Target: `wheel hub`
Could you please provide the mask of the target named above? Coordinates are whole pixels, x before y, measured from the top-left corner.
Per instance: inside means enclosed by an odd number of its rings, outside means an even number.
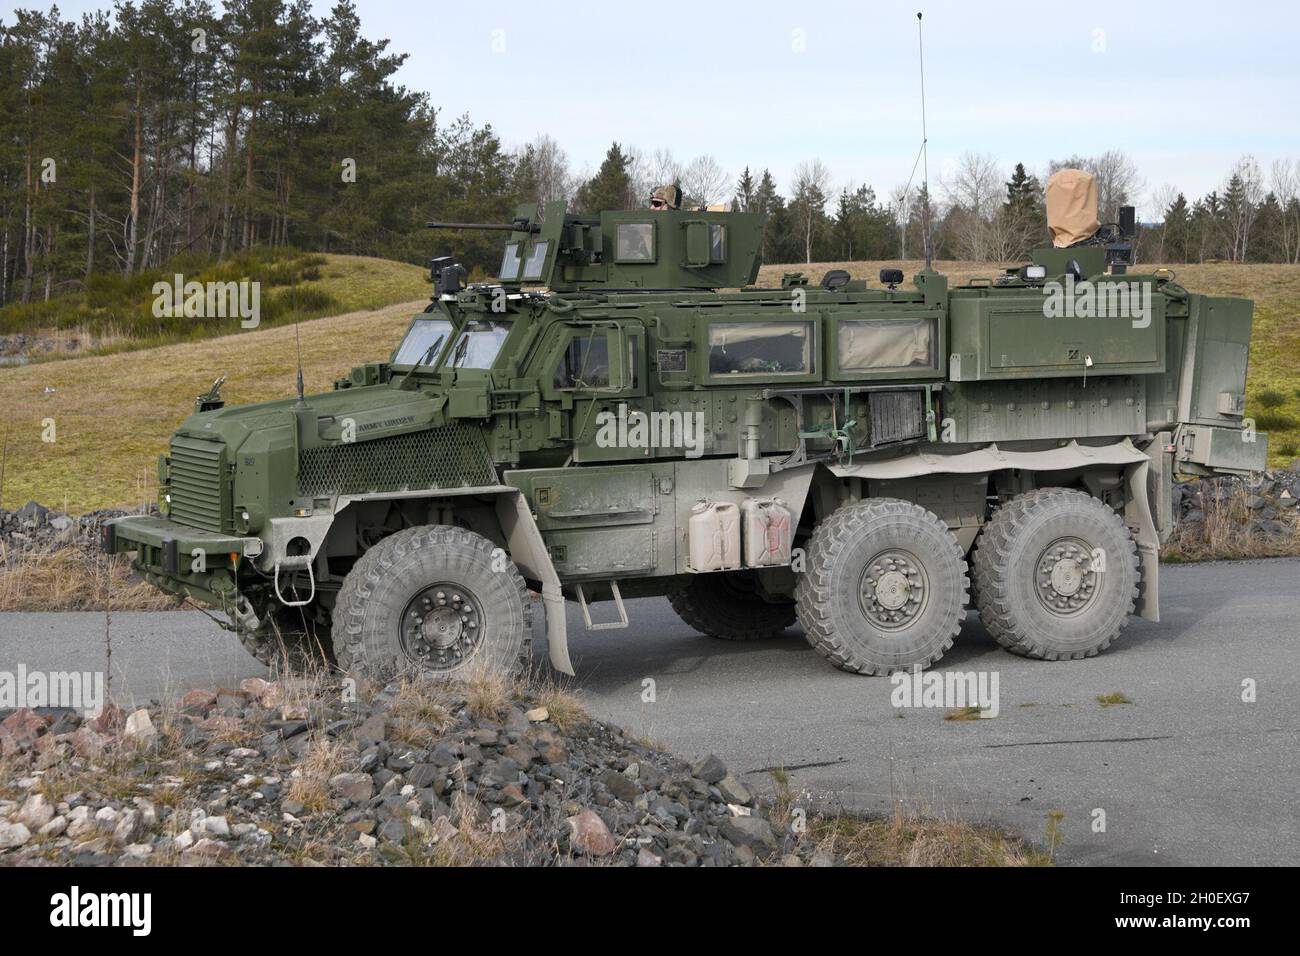
[[[875,587],[875,600],[887,610],[893,611],[898,609],[906,604],[910,595],[910,583],[904,574],[896,570],[888,570],[877,579]]]
[[[1068,615],[1080,612],[1091,603],[1096,594],[1101,572],[1094,569],[1091,550],[1087,543],[1076,539],[1061,539],[1051,543],[1041,552],[1037,567],[1037,593],[1040,600],[1047,608],[1055,613]]]
[[[481,613],[477,599],[466,590],[447,583],[439,583],[424,589],[409,601],[402,619],[402,646],[408,658],[431,669],[448,669],[459,664],[473,653],[481,639]]]
[[[860,602],[864,612],[874,625],[889,630],[903,629],[913,623],[925,605],[927,594],[927,582],[923,568],[914,556],[900,550],[890,550],[877,555],[868,565],[863,575],[860,590]]]

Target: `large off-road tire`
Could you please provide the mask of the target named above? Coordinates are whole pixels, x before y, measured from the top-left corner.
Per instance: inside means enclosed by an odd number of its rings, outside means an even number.
[[[257,660],[275,672],[301,672],[331,667],[334,661],[334,652],[328,625],[318,623],[309,609],[277,606],[254,631],[241,631],[236,633],[243,647]]]
[[[796,585],[797,614],[810,645],[839,668],[864,674],[877,674],[928,666],[938,660],[951,646],[964,619],[968,593],[967,567],[957,540],[937,516],[918,505],[901,500],[884,498],[848,503],[820,521],[808,545],[807,569]]]
[[[742,572],[698,574],[685,586],[669,594],[669,601],[673,609],[686,624],[705,635],[729,641],[757,640],[780,637],[796,620],[795,604],[789,601],[774,603],[765,600],[758,591],[753,576]]]
[[[498,552],[491,541],[471,531],[451,526],[421,526],[392,534],[364,553],[343,581],[333,614],[334,649],[339,666],[350,673],[382,678],[407,667],[418,666],[431,673],[451,677],[475,668],[513,672],[525,662],[529,653],[532,608],[523,578],[514,564]]]
[[[1135,606],[1140,576],[1136,547],[1127,526],[1112,508],[1082,491],[1048,487],[1020,495],[999,508],[979,535],[973,557],[976,603],[984,626],[1004,648],[1022,656],[1051,660],[1080,659],[1098,654],[1120,634]]]

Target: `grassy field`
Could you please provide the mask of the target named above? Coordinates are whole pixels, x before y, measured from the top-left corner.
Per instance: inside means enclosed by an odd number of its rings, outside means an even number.
[[[229,376],[223,395],[234,404],[292,395],[295,360],[293,327],[282,326],[148,349],[0,369],[0,444],[5,445],[0,507],[16,508],[29,499],[75,513],[111,506],[134,507],[155,497],[156,456],[166,447],[169,434],[192,409],[194,397],[221,374]],[[1174,267],[1178,280],[1197,292],[1254,297],[1257,306],[1252,348],[1248,411],[1270,435],[1271,464],[1284,465],[1295,456],[1300,437],[1300,280],[1300,266],[1214,264]],[[332,256],[321,280],[336,283],[334,295],[351,307],[369,309],[396,290],[409,289],[408,300],[397,305],[306,322],[300,327],[307,391],[323,390],[355,364],[389,354],[413,313],[423,309],[426,287],[416,266]],[[764,266],[759,284],[777,284],[783,271],[804,270],[816,281],[829,268],[844,268],[876,285],[879,268],[896,265],[910,276],[920,267],[915,261]],[[999,273],[995,264],[936,262],[954,283]],[[42,442],[43,421],[53,418],[56,441]]]
[[[222,395],[234,405],[293,395],[296,363],[294,327],[285,325],[190,343],[0,369],[0,447],[5,447],[0,506],[13,509],[30,499],[75,514],[103,507],[135,507],[156,497],[156,457],[167,448],[168,436],[193,409],[194,398],[221,375],[229,376]],[[416,299],[396,305],[303,323],[300,335],[306,390],[327,391],[334,380],[356,364],[390,354],[413,314],[422,310],[427,300]],[[43,441],[46,420],[54,421],[54,442]]]
[[[216,263],[177,261],[164,270],[152,270],[126,278],[98,273],[83,287],[43,301],[0,307],[0,336],[23,334],[37,338],[38,345],[23,354],[34,361],[46,361],[145,348],[227,335],[241,330],[236,316],[210,318],[153,316],[155,282],[173,283],[176,273],[199,283],[256,282],[260,287],[260,329],[361,310],[370,310],[427,296],[430,290],[426,272],[416,265],[366,257],[301,253],[293,250],[260,250]]]

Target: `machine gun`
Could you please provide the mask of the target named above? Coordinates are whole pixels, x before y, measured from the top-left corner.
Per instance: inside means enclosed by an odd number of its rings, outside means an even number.
[[[426,228],[437,229],[476,230],[518,232],[534,234],[541,232],[541,225],[531,222],[527,217],[517,217],[510,223],[471,223],[432,221],[426,223]]]

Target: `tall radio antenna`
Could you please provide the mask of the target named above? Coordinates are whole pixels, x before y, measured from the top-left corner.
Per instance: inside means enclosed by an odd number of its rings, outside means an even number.
[[[932,260],[930,225],[930,198],[928,182],[928,139],[926,121],[926,110],[924,70],[922,13],[918,11],[918,46],[920,69],[922,124],[923,139],[921,148],[923,161],[923,185],[924,193],[922,213],[923,223],[923,246],[925,254],[925,267],[928,272],[931,268]]]

